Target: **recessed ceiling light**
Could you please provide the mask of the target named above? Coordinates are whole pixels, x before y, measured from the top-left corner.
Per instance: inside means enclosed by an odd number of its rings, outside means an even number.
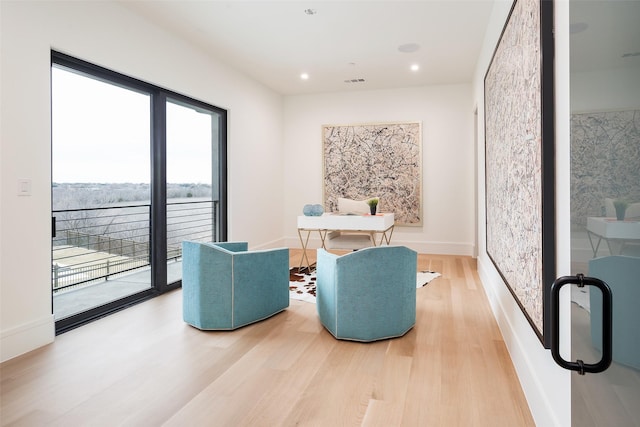
[[[416,43],[406,43],[408,44],[403,44],[398,47],[398,51],[405,53],[409,53],[418,51],[420,49],[420,45]]]
[[[419,68],[420,68],[418,64],[412,64],[410,68],[414,72],[419,70]]]
[[[309,78],[309,74],[307,73],[302,73],[300,76],[301,79],[304,80],[308,80]]]

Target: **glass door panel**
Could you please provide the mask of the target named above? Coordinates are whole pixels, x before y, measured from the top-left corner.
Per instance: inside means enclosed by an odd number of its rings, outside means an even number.
[[[203,107],[188,102],[171,99],[167,103],[167,182],[166,186],[167,202],[167,283],[170,284],[181,280],[181,245],[183,240],[190,240],[207,242],[218,241],[220,216],[219,212],[220,202],[218,191],[218,149],[220,137],[220,114]]]
[[[52,68],[52,216],[53,223],[52,270],[53,311],[56,321],[87,312],[149,289],[151,285],[150,270],[150,95],[124,88],[54,64]]]
[[[613,326],[612,330],[613,362],[607,370],[601,373],[581,375],[572,372],[572,426],[636,426],[640,425],[640,322],[640,54],[640,2],[578,1],[570,4],[571,31],[571,247],[572,275],[582,274],[603,280],[612,290]],[[594,287],[572,287],[572,360],[580,359],[586,363],[594,363],[600,359],[602,352],[602,292]],[[616,205],[626,205],[624,214],[616,212]]]

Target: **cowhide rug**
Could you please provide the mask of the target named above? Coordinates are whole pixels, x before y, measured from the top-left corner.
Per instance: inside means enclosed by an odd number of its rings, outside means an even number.
[[[303,268],[301,273],[297,267],[290,268],[290,298],[293,299],[314,303],[316,302],[316,275],[315,270],[309,274],[306,268]],[[417,273],[416,287],[420,288],[426,285],[434,279],[441,276],[440,273],[429,271],[422,271]]]

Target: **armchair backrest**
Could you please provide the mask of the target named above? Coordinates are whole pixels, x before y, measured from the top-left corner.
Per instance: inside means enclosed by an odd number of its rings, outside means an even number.
[[[613,319],[613,360],[640,370],[640,342],[638,338],[637,326],[640,322],[640,258],[627,256],[607,256],[589,260],[589,275],[602,280],[609,285],[612,292]],[[602,349],[602,299],[601,292],[596,289],[590,289],[591,331],[592,342],[595,348]]]
[[[207,243],[188,241],[183,241],[182,281],[183,303],[183,317],[186,322],[202,329],[233,329],[270,316],[286,308],[289,303],[288,279],[289,275],[289,248],[247,251],[248,242],[225,242]]]
[[[369,341],[402,335],[415,324],[416,312],[416,290],[417,252],[402,246],[376,246],[339,256],[319,248],[317,255],[317,309],[321,322],[335,337],[346,339]]]
[[[381,283],[386,280],[392,280],[396,282],[403,281],[408,281],[415,284],[417,265],[417,253],[409,248],[402,246],[377,246],[375,247],[369,247],[340,256],[336,258],[336,265],[337,271],[341,279],[349,282],[366,280],[375,283]]]

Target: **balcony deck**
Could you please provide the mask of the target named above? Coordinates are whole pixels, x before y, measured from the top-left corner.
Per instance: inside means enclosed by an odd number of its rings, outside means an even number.
[[[56,292],[53,297],[53,311],[56,320],[58,320],[136,293],[151,287],[150,267],[144,267],[133,271],[111,276],[106,280],[72,289]],[[167,262],[167,272],[168,284],[181,279],[182,273],[182,265],[181,260],[172,260]]]

